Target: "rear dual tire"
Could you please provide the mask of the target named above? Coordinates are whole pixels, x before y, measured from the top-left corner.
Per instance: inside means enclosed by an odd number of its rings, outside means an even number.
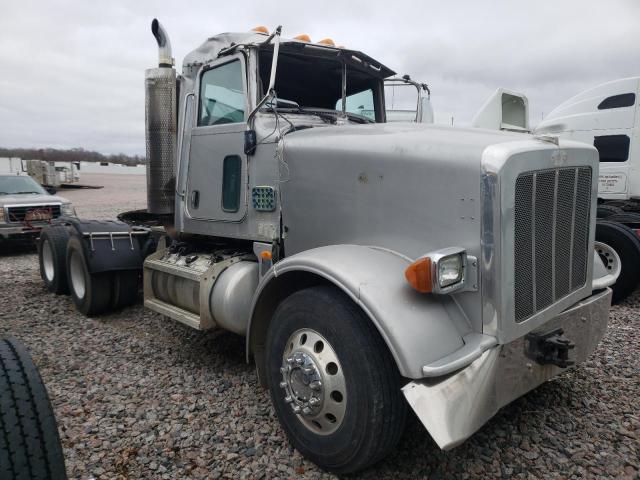
[[[91,274],[88,269],[88,265],[84,250],[83,242],[76,236],[69,238],[67,249],[67,269],[69,276],[70,293],[73,301],[78,311],[87,316],[98,315],[108,310],[112,294],[111,278],[109,273],[95,273]]]
[[[69,286],[72,299],[78,310],[86,316],[93,316],[120,309],[133,304],[138,300],[139,271],[111,271],[95,273],[89,272],[88,265],[82,240],[78,236],[73,236],[68,240],[67,251],[67,270],[69,277]]]
[[[40,238],[38,242],[38,250],[40,273],[42,279],[47,289],[51,292],[57,294],[69,294],[66,260],[67,254],[67,244],[69,237],[69,233],[66,226],[50,226],[43,229],[40,234]]]

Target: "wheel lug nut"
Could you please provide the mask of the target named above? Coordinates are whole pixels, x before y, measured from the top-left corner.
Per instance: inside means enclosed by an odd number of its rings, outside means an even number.
[[[311,374],[313,374],[315,371],[316,370],[312,367],[310,366],[303,368],[303,372],[308,375]]]
[[[282,383],[281,381],[279,385],[281,389],[282,387],[283,389],[287,387],[287,384],[284,380]]]
[[[280,368],[280,372],[283,374],[285,374],[287,372],[287,368],[283,366],[283,367]]]
[[[286,403],[290,403],[294,400],[293,399],[290,395],[286,396],[284,400],[285,400]]]
[[[301,413],[301,409],[298,405],[294,405],[292,406],[294,413],[299,414]]]
[[[295,359],[295,363],[300,366],[304,363],[304,359],[302,357],[298,357]]]
[[[311,389],[317,391],[321,389],[322,385],[322,383],[318,380],[311,382],[309,386],[310,386]]]
[[[292,364],[294,360],[293,359],[292,357],[288,357],[286,360],[286,361],[288,364]]]
[[[306,415],[309,415],[311,413],[311,409],[308,407],[304,407],[306,408],[302,409],[302,413]]]
[[[314,406],[318,405],[319,403],[319,399],[315,397],[311,397],[309,401],[309,405]]]

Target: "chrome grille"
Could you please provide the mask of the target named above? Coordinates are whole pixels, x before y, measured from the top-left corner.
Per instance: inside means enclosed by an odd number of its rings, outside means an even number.
[[[585,285],[589,256],[588,248],[591,199],[591,167],[586,167],[552,169],[523,173],[516,179],[515,194],[514,225],[514,274],[515,322],[521,322]]]
[[[8,222],[13,223],[21,223],[25,221],[26,216],[29,211],[37,210],[41,210],[46,211],[51,210],[51,214],[52,218],[56,218],[61,215],[60,206],[59,204],[55,205],[35,205],[21,206],[7,207],[7,216]]]

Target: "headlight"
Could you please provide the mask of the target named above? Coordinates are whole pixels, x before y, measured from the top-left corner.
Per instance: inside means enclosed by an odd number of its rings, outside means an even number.
[[[452,285],[461,281],[463,277],[463,270],[464,268],[462,258],[462,254],[455,254],[453,255],[441,258],[437,267],[438,283],[440,287],[446,287]]]
[[[423,293],[447,294],[463,290],[477,291],[477,261],[475,257],[467,256],[466,250],[460,247],[450,247],[430,253],[416,260],[405,271],[405,276],[409,284],[416,290]]]
[[[75,216],[75,209],[74,209],[72,204],[70,203],[66,203],[61,205],[61,214],[67,216]]]

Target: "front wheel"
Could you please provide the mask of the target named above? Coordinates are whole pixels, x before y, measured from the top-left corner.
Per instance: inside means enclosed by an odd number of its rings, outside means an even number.
[[[369,319],[346,295],[335,287],[322,286],[309,288],[293,294],[282,302],[276,311],[269,327],[266,347],[269,390],[278,418],[292,444],[306,457],[323,468],[338,473],[348,473],[366,468],[382,458],[394,448],[403,432],[408,407],[401,393],[402,380],[392,357],[379,333]]]

